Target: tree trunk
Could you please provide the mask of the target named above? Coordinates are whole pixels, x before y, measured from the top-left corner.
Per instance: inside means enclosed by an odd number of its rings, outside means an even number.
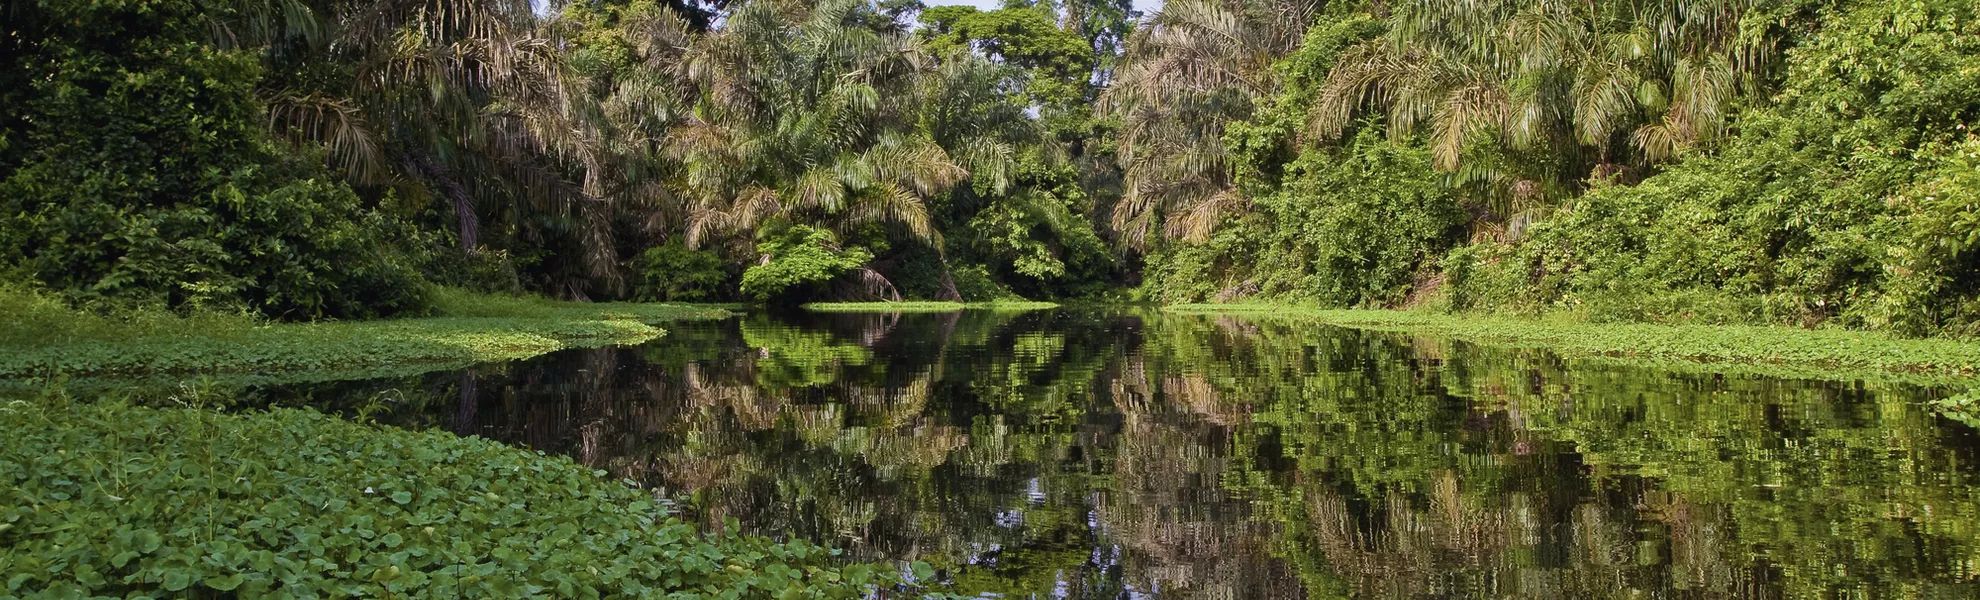
[[[462,436],[475,435],[479,433],[479,426],[477,417],[478,409],[478,383],[476,373],[471,369],[462,370],[459,396],[453,430],[455,434]]]
[[[408,170],[414,173],[437,188],[440,193],[452,201],[459,223],[460,244],[464,255],[472,256],[477,252],[478,246],[479,221],[471,197],[460,183],[453,178],[444,166],[424,156],[408,155],[404,161]]]
[[[958,302],[964,302],[963,298],[953,281],[951,270],[944,255],[941,260],[942,272],[940,287],[936,300]]]

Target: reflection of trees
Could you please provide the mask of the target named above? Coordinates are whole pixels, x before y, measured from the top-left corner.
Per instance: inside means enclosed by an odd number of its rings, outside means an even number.
[[[1972,565],[1980,565],[1974,434],[1908,404],[1923,392],[1898,385],[1846,385],[1671,372],[1268,320],[974,312],[960,315],[813,315],[686,325],[645,348],[563,352],[529,362],[414,380],[389,419],[410,425],[455,428],[555,452],[690,502],[693,517],[846,547],[858,560],[930,560],[962,589],[1022,597],[1053,590],[1074,598],[1114,598],[1129,590],[1185,598],[1596,598],[1977,597]],[[315,402],[343,394],[354,407],[402,382],[291,389]]]
[[[1252,517],[1247,499],[1222,493],[1219,484],[1229,471],[1230,426],[1242,420],[1242,413],[1221,402],[1208,382],[1196,374],[1159,378],[1160,385],[1151,385],[1151,369],[1146,357],[1136,354],[1125,357],[1121,374],[1111,387],[1113,404],[1122,414],[1114,467],[1114,484],[1099,503],[1099,513],[1110,537],[1131,549],[1128,558],[1135,574],[1129,581],[1144,590],[1161,590],[1173,596],[1200,598],[1283,598],[1297,595],[1297,583],[1269,556],[1277,525]]]
[[[1773,598],[1766,585],[1770,576],[1766,569],[1744,568],[1728,538],[1731,528],[1724,508],[1692,504],[1678,496],[1638,490],[1626,495],[1638,503],[1634,508],[1603,502],[1558,502],[1527,492],[1472,491],[1453,470],[1436,478],[1429,493],[1417,498],[1395,493],[1373,501],[1325,489],[1310,491],[1288,545],[1313,556],[1327,571],[1328,584],[1368,598],[1463,597],[1632,598],[1674,589],[1714,597]]]
[[[1225,481],[1225,491],[1260,500],[1270,518],[1286,526],[1276,546],[1317,594],[1388,598],[1467,597],[1965,597],[1975,593],[1972,515],[1979,507],[1968,431],[1950,426],[1906,401],[1921,395],[1900,385],[1853,385],[1675,373],[1599,362],[1567,363],[1546,356],[1264,322],[1240,337],[1209,323],[1158,348],[1173,365],[1201,365],[1219,397],[1247,399],[1251,429],[1232,451],[1249,455]]]
[[[1547,407],[1526,412],[1534,430],[1573,443],[1595,468],[1654,477],[1660,491],[1635,502],[1670,533],[1670,555],[1751,560],[1778,574],[1776,586],[1786,595],[1796,597],[1839,595],[1933,597],[1955,591],[1942,586],[1964,586],[1954,596],[1980,593],[1971,568],[1946,569],[1949,565],[1980,564],[1974,517],[1980,514],[1971,431],[1941,420],[1914,404],[1921,392],[1898,385],[1871,386],[1710,375],[1653,374],[1636,369],[1594,364],[1528,369],[1529,386],[1491,386],[1502,392],[1490,400],[1509,406]],[[1716,554],[1690,550],[1709,546],[1683,542],[1705,538],[1723,534],[1730,547]],[[1722,525],[1702,533],[1689,522],[1701,514],[1721,514]],[[1505,377],[1487,370],[1469,378],[1473,383]]]
[[[688,498],[692,515],[713,524],[732,517],[751,529],[848,547],[858,559],[922,559],[952,568],[953,577],[978,589],[1013,593],[1060,588],[1079,597],[1111,597],[1121,589],[1119,551],[1091,529],[1089,504],[1106,486],[1090,474],[1107,467],[1118,426],[1106,405],[1093,406],[1092,390],[1122,340],[1099,324],[1017,313],[969,313],[969,319],[954,315],[832,316],[799,325],[758,315],[717,325],[682,324],[659,343],[640,348],[570,351],[502,367],[335,389],[352,406],[396,386],[410,399],[384,419],[410,426],[439,426],[559,453],[670,496]]]

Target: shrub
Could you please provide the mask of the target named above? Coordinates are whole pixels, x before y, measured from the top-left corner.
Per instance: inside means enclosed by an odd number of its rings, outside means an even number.
[[[1137,299],[1170,303],[1186,303],[1212,300],[1221,302],[1235,299],[1229,292],[1247,288],[1245,281],[1255,274],[1270,274],[1256,269],[1260,259],[1262,242],[1270,232],[1264,225],[1261,217],[1255,216],[1220,227],[1205,243],[1180,243],[1170,244],[1148,254],[1144,267],[1142,288],[1136,292]]]
[[[997,282],[1002,294],[1043,298],[1098,294],[1103,290],[1117,265],[1089,219],[1078,211],[1089,202],[1077,183],[1076,175],[1069,166],[1049,168],[1027,159],[1021,170],[1021,179],[1034,185],[989,198],[970,220],[953,234],[950,259],[983,265]],[[963,297],[977,300],[965,291]]]
[[[1202,244],[1177,244],[1149,257],[1149,281],[1168,302],[1225,301],[1248,295],[1315,301],[1329,307],[1380,306],[1399,302],[1408,292],[1416,274],[1431,267],[1461,231],[1465,216],[1450,193],[1441,186],[1426,150],[1394,144],[1381,138],[1378,128],[1367,127],[1343,149],[1309,148],[1285,167],[1285,183],[1259,200],[1252,215],[1222,227]]]
[[[1820,26],[1791,52],[1778,103],[1740,116],[1737,135],[1713,154],[1694,154],[1635,186],[1601,185],[1568,203],[1519,242],[1467,250],[1464,277],[1452,277],[1454,305],[1490,310],[1580,309],[1604,319],[1828,324],[1888,329],[1912,335],[1974,333],[1980,310],[1980,239],[1974,236],[1974,198],[1980,194],[1980,146],[1969,130],[1980,114],[1980,11],[1971,2],[1929,0],[1911,3],[1856,3],[1828,10]]]
[[[1383,139],[1375,127],[1364,128],[1348,146],[1337,152],[1307,151],[1289,165],[1284,190],[1262,201],[1276,221],[1274,249],[1289,256],[1263,257],[1261,269],[1302,275],[1301,281],[1261,286],[1268,291],[1275,287],[1288,288],[1328,306],[1388,305],[1400,301],[1409,290],[1415,275],[1442,254],[1463,225],[1465,216],[1432,169],[1428,150],[1399,146]]]
[[[756,249],[768,259],[764,262],[750,267],[742,274],[741,289],[743,293],[758,300],[768,300],[774,297],[800,300],[835,278],[865,265],[872,257],[871,253],[860,247],[840,248],[836,237],[828,230],[798,225],[770,235]]]
[[[1892,279],[1872,318],[1896,331],[1909,334],[1942,333],[1980,337],[1980,137],[1969,135],[1963,143],[1947,148],[1940,166],[1919,184],[1896,194],[1891,204],[1903,216],[1903,230],[1897,234],[1897,243],[1889,250]]]
[[[148,409],[108,402],[88,404],[53,400],[0,406],[0,428],[13,433],[0,450],[0,572],[0,597],[177,597],[221,593],[250,597],[656,597],[673,593],[727,597],[856,598],[892,575],[866,565],[833,567],[832,551],[800,542],[782,543],[730,534],[703,537],[667,513],[647,492],[610,481],[568,460],[441,432],[412,432],[350,423],[312,411],[280,409],[258,414],[222,415],[196,409]]]
[[[723,260],[713,252],[690,250],[677,242],[648,249],[633,260],[632,267],[636,278],[633,288],[635,299],[645,301],[663,301],[692,302],[717,300],[722,298],[731,279]]]
[[[1022,300],[1023,298],[1000,285],[983,265],[961,265],[952,270],[951,279],[963,300],[970,302],[983,302],[1001,300]]]
[[[421,275],[426,281],[442,286],[458,288],[489,294],[514,295],[524,294],[525,290],[519,268],[526,265],[509,249],[482,246],[472,254],[462,253],[455,243],[431,231],[423,231],[409,226],[391,234],[391,238],[406,240],[416,256],[412,260],[422,266]]]
[[[0,60],[0,266],[80,300],[200,307],[244,307],[282,319],[365,317],[424,310],[418,275],[379,234],[381,217],[363,209],[353,192],[327,175],[317,158],[277,152],[263,127],[253,91],[261,72],[256,57],[244,51],[221,51],[204,41],[214,15],[192,0],[142,0],[115,3],[50,0],[11,13],[10,35],[22,50]]]

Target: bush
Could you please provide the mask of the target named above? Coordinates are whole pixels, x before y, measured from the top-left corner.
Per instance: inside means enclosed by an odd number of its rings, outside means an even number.
[[[1090,202],[1078,183],[1077,172],[1069,165],[1048,166],[1035,159],[1022,160],[1019,179],[1028,185],[986,199],[971,219],[951,234],[950,261],[982,264],[997,283],[1001,295],[1045,298],[1096,295],[1105,290],[1116,266],[1112,253],[1082,211]],[[978,300],[965,291],[964,298]]]
[[[693,302],[718,300],[724,297],[732,277],[721,258],[712,252],[691,250],[677,242],[648,249],[633,260],[632,267],[636,277],[633,289],[635,299],[643,301],[660,301]]]
[[[1521,242],[1468,249],[1461,277],[1451,277],[1454,306],[1527,312],[1572,307],[1603,319],[1817,324],[1888,329],[1907,334],[1973,334],[1980,325],[1980,236],[1975,236],[1980,142],[1969,131],[1980,115],[1980,9],[1969,2],[1934,0],[1914,3],[1858,3],[1826,13],[1819,28],[1791,52],[1779,104],[1742,115],[1737,134],[1717,153],[1692,155],[1636,186],[1601,185],[1565,205]]]
[[[1265,271],[1298,274],[1300,281],[1261,286],[1268,292],[1276,287],[1290,289],[1300,296],[1316,298],[1324,306],[1381,306],[1396,303],[1408,293],[1417,273],[1443,254],[1460,231],[1465,217],[1452,196],[1441,187],[1426,150],[1396,145],[1383,139],[1375,127],[1364,128],[1349,146],[1337,152],[1307,151],[1289,165],[1284,190],[1262,201],[1276,221],[1274,248],[1288,256],[1263,258]]]
[[[1419,272],[1429,269],[1460,234],[1465,216],[1450,193],[1441,186],[1425,149],[1397,145],[1381,138],[1378,128],[1366,127],[1343,149],[1307,148],[1285,168],[1284,184],[1258,201],[1257,210],[1248,217],[1220,228],[1203,244],[1178,244],[1149,257],[1149,280],[1163,300],[1171,302],[1226,301],[1249,295],[1313,301],[1328,307],[1385,306],[1402,300]]]
[[[7,489],[0,522],[0,595],[30,597],[239,595],[305,597],[655,597],[675,593],[730,597],[857,598],[892,575],[868,566],[833,567],[832,551],[807,544],[733,535],[703,537],[665,512],[649,493],[611,481],[566,459],[513,449],[489,440],[358,425],[310,411],[283,409],[249,415],[221,415],[197,409],[146,409],[111,403],[82,404],[52,400],[0,406],[0,428],[14,433],[0,451],[0,489]]]
[[[1947,149],[1938,169],[1893,198],[1894,209],[1903,215],[1903,228],[1889,254],[1888,268],[1894,276],[1872,318],[1900,333],[1917,334],[1940,333],[1980,337],[1980,137],[1970,136],[1962,143]]]
[[[1146,258],[1141,289],[1135,293],[1136,299],[1168,303],[1188,303],[1206,301],[1229,301],[1246,294],[1233,294],[1240,291],[1257,292],[1255,283],[1247,285],[1247,280],[1255,275],[1269,276],[1272,272],[1257,268],[1264,239],[1270,234],[1260,215],[1222,226],[1204,243],[1173,243],[1150,253]]]
[[[1023,298],[1000,285],[983,265],[961,265],[952,270],[951,279],[963,300],[967,302],[984,302],[1002,300],[1023,300]]]
[[[742,274],[741,289],[743,293],[760,301],[778,297],[788,300],[802,300],[816,293],[821,286],[840,276],[863,266],[872,259],[872,254],[861,247],[840,248],[835,236],[828,230],[798,225],[770,235],[756,249],[768,258],[765,262],[750,267]]]
[[[260,64],[250,52],[218,50],[204,41],[214,15],[192,0],[145,0],[113,3],[53,0],[14,10],[8,27],[19,48],[0,64],[0,266],[83,302],[104,301],[184,307],[243,307],[284,319],[366,317],[424,310],[418,274],[377,232],[388,228],[348,188],[329,177],[316,157],[284,155],[269,140],[253,95]]]
[[[446,236],[408,226],[392,234],[392,238],[406,240],[414,255],[413,262],[422,265],[421,274],[425,280],[436,285],[501,295],[520,295],[526,292],[519,270],[524,264],[508,249],[483,246],[472,254],[462,253],[452,240],[443,240]]]
[[[123,341],[146,337],[179,337],[190,331],[205,333],[256,329],[266,322],[245,314],[210,311],[184,313],[138,308],[92,312],[78,311],[64,298],[24,285],[0,283],[0,347],[8,347],[7,356],[0,356],[0,365],[12,363],[29,349],[68,343],[97,344],[108,341]]]

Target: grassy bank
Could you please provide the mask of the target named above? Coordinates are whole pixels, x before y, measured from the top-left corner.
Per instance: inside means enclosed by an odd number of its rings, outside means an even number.
[[[1543,348],[1566,356],[1596,356],[1639,360],[1760,366],[1785,375],[1835,377],[1892,374],[1958,379],[1980,378],[1980,342],[1945,339],[1905,339],[1878,332],[1803,329],[1780,327],[1591,323],[1566,319],[1456,315],[1412,311],[1328,310],[1270,305],[1172,305],[1164,310],[1180,313],[1239,314],[1258,317],[1308,319],[1320,323],[1360,329],[1403,332],[1456,339],[1489,346]]]
[[[524,358],[565,348],[645,342],[663,333],[654,325],[675,320],[723,317],[726,311],[708,307],[658,304],[568,303],[541,299],[487,296],[442,289],[435,294],[437,316],[427,318],[315,323],[269,323],[238,315],[208,314],[185,316],[149,311],[128,311],[111,316],[79,312],[48,298],[18,292],[0,293],[0,379],[94,376],[315,372],[380,370],[393,373],[455,367],[481,362]]]
[[[957,302],[919,301],[905,301],[903,302],[821,302],[804,304],[800,308],[807,311],[818,312],[875,312],[902,313],[919,312],[924,313],[964,311],[965,304]]]
[[[1011,300],[1007,301],[974,302],[966,304],[966,308],[970,310],[1015,311],[1044,310],[1062,307],[1059,303],[1038,301]]]
[[[670,517],[650,493],[604,477],[563,457],[549,457],[478,438],[361,425],[300,409],[227,416],[198,408],[144,409],[110,401],[85,403],[48,398],[0,404],[0,429],[12,433],[0,450],[0,487],[10,491],[0,510],[0,596],[41,597],[662,597],[859,598],[889,577],[889,570],[862,565],[838,566],[832,552],[816,546],[732,535],[706,536]]]
[[[963,303],[957,302],[911,301],[909,302],[854,302],[810,303],[800,306],[804,310],[816,312],[870,312],[893,313],[928,312],[952,312],[964,310],[1035,310],[1057,308],[1058,303],[1025,301],[996,301]]]

